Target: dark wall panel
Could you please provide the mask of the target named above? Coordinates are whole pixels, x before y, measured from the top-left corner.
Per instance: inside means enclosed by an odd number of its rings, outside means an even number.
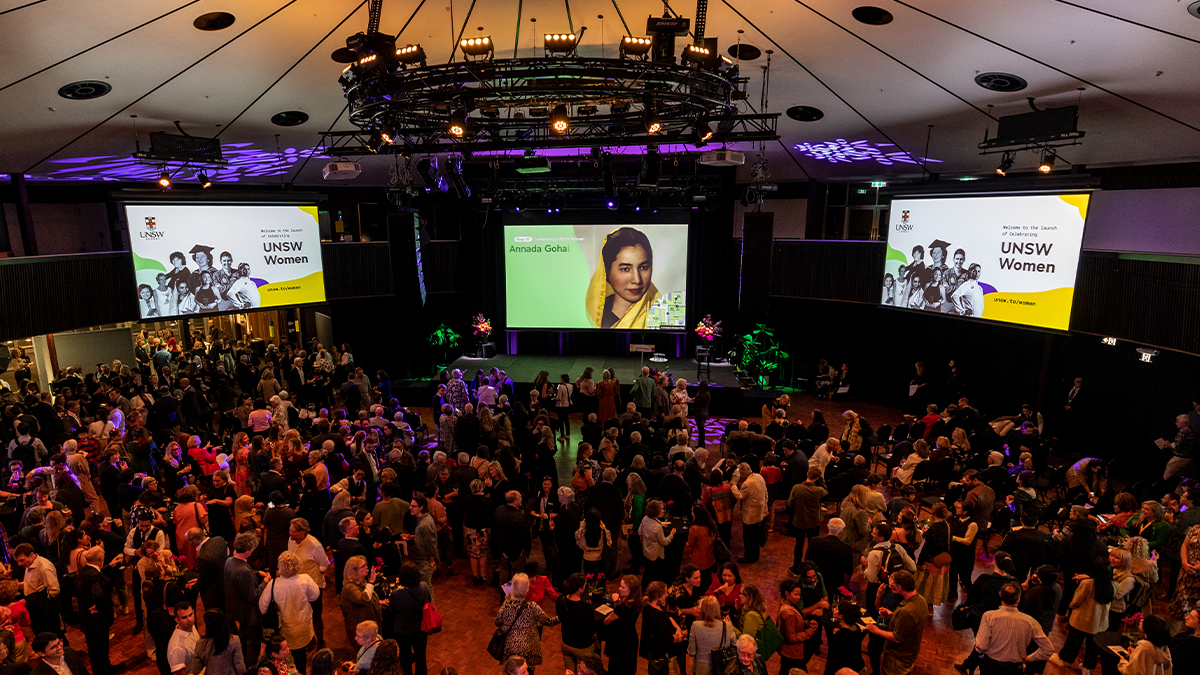
[[[1073,306],[1071,325],[1072,330],[1116,337],[1146,344],[1200,354],[1200,265],[1175,262],[1127,259],[1114,254],[1085,252],[1081,259]]]
[[[7,340],[103,324],[138,320],[132,259],[127,253],[108,253],[0,259],[0,339]]]
[[[326,295],[328,300],[389,295],[394,294],[390,251],[388,242],[373,243],[322,243],[322,249]]]
[[[770,295],[780,297],[826,299],[859,302],[875,303],[879,301],[885,251],[883,242],[823,242],[796,241],[792,242],[776,242],[773,248]]]

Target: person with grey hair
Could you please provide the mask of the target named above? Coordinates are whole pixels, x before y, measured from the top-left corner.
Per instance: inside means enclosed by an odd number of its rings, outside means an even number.
[[[1172,442],[1164,443],[1163,447],[1172,449],[1172,457],[1168,460],[1162,479],[1167,480],[1174,476],[1188,473],[1195,459],[1197,440],[1196,430],[1191,427],[1188,414],[1181,414],[1176,417],[1175,424],[1177,431],[1176,435]]]
[[[592,508],[598,509],[601,515],[602,521],[609,532],[621,533],[625,516],[624,497],[615,483],[618,473],[615,469],[609,467],[602,472],[602,481],[588,490],[585,510]],[[605,549],[605,558],[606,570],[610,573],[615,572],[617,543]]]
[[[758,652],[758,643],[752,635],[743,634],[736,639],[736,648],[740,675],[767,675],[766,665]]]
[[[583,551],[576,545],[575,535],[583,516],[582,508],[576,502],[575,492],[571,488],[563,486],[558,489],[557,494],[560,505],[559,513],[555,520],[554,538],[558,553],[552,573],[552,581],[557,588],[572,574],[578,573],[582,567]]]
[[[559,625],[560,619],[548,617],[537,603],[525,600],[530,586],[530,578],[524,573],[517,573],[512,578],[512,591],[500,608],[495,619],[495,625],[506,630],[506,636],[504,650],[504,657],[516,656],[523,657],[531,675],[534,667],[542,663],[541,641],[541,629],[545,626]]]
[[[838,588],[845,585],[858,562],[857,555],[851,546],[842,541],[839,536],[847,525],[841,518],[833,517],[827,523],[828,534],[810,539],[803,559],[817,564],[825,584],[827,597],[839,597]]]
[[[505,495],[505,503],[496,508],[493,517],[493,525],[491,543],[492,554],[500,566],[500,582],[504,583],[511,579],[513,575],[524,568],[531,546],[531,538],[530,527],[526,513],[522,508],[522,496],[517,490],[510,490]]]
[[[254,571],[248,560],[260,543],[256,534],[248,532],[238,535],[234,540],[234,554],[225,563],[225,613],[231,623],[236,623],[245,661],[252,663],[257,661],[261,649],[262,629],[262,615],[258,606],[258,599],[272,576],[266,571]]]

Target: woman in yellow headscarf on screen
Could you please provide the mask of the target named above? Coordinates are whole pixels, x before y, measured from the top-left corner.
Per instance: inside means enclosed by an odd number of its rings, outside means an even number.
[[[603,245],[598,266],[589,285],[586,297],[586,310],[590,322],[594,327],[621,329],[645,329],[650,307],[661,295],[652,282],[653,266],[653,250],[645,234],[633,228],[623,227],[608,234]]]

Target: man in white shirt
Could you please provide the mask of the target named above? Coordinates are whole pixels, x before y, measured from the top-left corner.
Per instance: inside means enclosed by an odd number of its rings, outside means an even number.
[[[290,521],[288,551],[293,553],[300,559],[300,571],[310,577],[322,591],[315,600],[311,602],[314,629],[318,642],[318,649],[324,648],[323,630],[323,590],[326,584],[325,572],[331,564],[324,548],[317,539],[310,534],[310,524],[304,518],[296,518]]]
[[[38,555],[29,543],[21,543],[14,550],[14,561],[26,570],[23,581],[23,590],[31,621],[31,627],[35,634],[45,632],[56,633],[60,629],[59,602],[56,598],[61,590],[55,566],[47,559]]]
[[[174,609],[176,627],[169,641],[167,652],[169,668],[172,675],[185,675],[190,672],[196,646],[200,638],[199,634],[195,627],[195,611],[191,604],[184,602],[179,602]]]

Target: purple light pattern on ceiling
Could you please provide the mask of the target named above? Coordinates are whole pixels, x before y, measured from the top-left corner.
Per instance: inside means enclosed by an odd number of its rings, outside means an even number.
[[[309,148],[259,149],[252,143],[231,143],[222,145],[222,154],[228,165],[198,166],[174,162],[166,163],[174,181],[195,181],[199,172],[204,171],[213,183],[234,183],[246,178],[258,178],[290,174],[297,164],[312,155],[312,159],[330,159],[323,146]],[[25,175],[30,180],[65,181],[109,181],[152,182],[157,181],[162,171],[163,164],[126,156],[103,155],[49,160],[47,164],[64,166],[43,173]]]
[[[918,164],[925,162],[943,163],[943,160],[915,157],[905,151],[885,151],[896,146],[890,143],[873,143],[867,140],[849,141],[840,138],[832,141],[795,144],[794,148],[802,154],[814,159],[836,163],[871,162],[889,166],[899,163]]]

